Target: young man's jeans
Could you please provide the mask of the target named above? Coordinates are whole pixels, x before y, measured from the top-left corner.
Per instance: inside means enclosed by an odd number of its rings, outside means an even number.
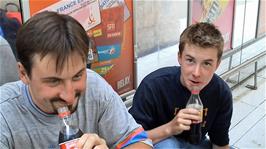
[[[154,145],[154,149],[212,149],[212,145],[210,141],[208,139],[204,139],[201,143],[197,145],[193,145],[181,139],[178,139],[172,136],[173,137],[170,137],[155,144]]]

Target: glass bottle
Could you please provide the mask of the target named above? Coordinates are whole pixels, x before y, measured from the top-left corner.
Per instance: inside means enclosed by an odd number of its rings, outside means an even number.
[[[69,107],[62,107],[57,109],[58,113],[58,116],[61,118],[62,122],[62,123],[59,134],[59,143],[60,149],[75,149],[77,148],[76,143],[79,137],[80,138],[83,134],[83,133],[79,128],[77,124],[75,123],[71,117],[71,114],[68,108]]]
[[[192,90],[191,93],[191,95],[187,103],[186,107],[188,108],[192,108],[196,109],[200,111],[201,118],[202,120],[203,109],[203,105],[200,98],[199,94],[199,90]],[[201,141],[202,136],[201,131],[201,123],[193,122],[192,123],[190,126],[189,135],[189,140],[191,144],[199,144]]]

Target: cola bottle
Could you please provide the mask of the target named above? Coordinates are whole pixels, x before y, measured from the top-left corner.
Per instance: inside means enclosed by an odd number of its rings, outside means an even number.
[[[59,138],[58,142],[59,142],[60,149],[75,149],[77,148],[76,144],[78,140],[83,134],[83,133],[79,128],[77,124],[73,120],[71,116],[71,114],[68,108],[69,107],[61,107],[57,109],[58,113],[58,115],[61,119],[62,121],[62,125],[59,134]]]
[[[192,144],[199,144],[201,141],[202,136],[201,131],[201,123],[196,122],[192,122],[191,126],[190,124],[189,137],[189,142]],[[192,90],[191,93],[191,95],[187,103],[186,107],[188,108],[192,108],[196,109],[200,111],[201,118],[202,120],[203,106],[203,105],[200,98],[199,94],[199,90]]]

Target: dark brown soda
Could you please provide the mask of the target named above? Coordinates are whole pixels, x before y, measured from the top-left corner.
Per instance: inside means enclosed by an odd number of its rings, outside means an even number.
[[[78,132],[71,134],[67,134],[60,131],[59,136],[59,144],[63,143],[64,142],[78,138],[80,138],[83,134],[84,133],[80,130],[78,130]]]
[[[191,126],[189,134],[190,135],[189,142],[192,144],[199,144],[201,141],[202,134],[201,133],[201,123],[193,123],[195,124],[191,124],[190,126],[190,128]]]

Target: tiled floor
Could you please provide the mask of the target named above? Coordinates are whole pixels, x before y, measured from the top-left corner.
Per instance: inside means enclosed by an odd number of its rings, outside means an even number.
[[[233,90],[233,94],[234,102],[233,106],[234,108],[231,127],[230,128],[230,144],[237,147],[241,149],[265,149],[265,140],[266,142],[265,133],[265,128],[266,110],[265,106],[266,96],[266,71],[265,69],[258,74],[257,81],[257,90],[252,90],[245,87],[248,84],[253,85],[254,81],[253,77],[249,79],[245,82]]]

